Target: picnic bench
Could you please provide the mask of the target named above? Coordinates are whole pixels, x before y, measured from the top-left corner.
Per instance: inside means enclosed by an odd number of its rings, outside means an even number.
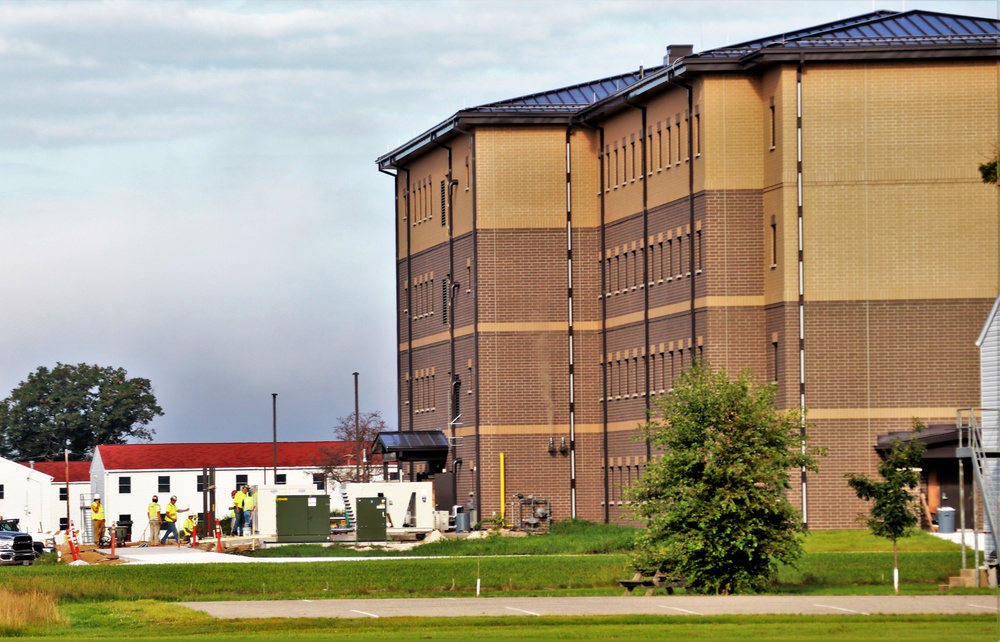
[[[628,580],[619,580],[619,584],[625,589],[625,595],[631,595],[636,588],[643,587],[646,589],[645,595],[652,595],[655,589],[660,588],[665,588],[669,596],[674,594],[674,588],[685,587],[685,583],[682,579],[675,576],[671,576],[663,572],[657,572],[651,577],[645,576],[640,572],[636,572],[632,579]]]

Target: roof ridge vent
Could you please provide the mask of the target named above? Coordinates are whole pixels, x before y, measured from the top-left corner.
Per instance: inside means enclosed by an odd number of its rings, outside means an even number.
[[[666,54],[663,60],[664,65],[670,65],[674,63],[678,60],[693,53],[693,45],[687,44],[681,45],[673,44],[666,47]]]

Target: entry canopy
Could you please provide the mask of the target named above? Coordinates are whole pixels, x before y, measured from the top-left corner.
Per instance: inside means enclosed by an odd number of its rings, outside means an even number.
[[[449,441],[442,431],[438,430],[431,431],[387,431],[378,433],[372,444],[371,450],[372,454],[381,454],[388,459],[394,459],[401,462],[443,462],[447,459],[449,447]]]

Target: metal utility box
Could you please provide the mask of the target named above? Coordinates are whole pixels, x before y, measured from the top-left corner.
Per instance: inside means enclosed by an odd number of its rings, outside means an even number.
[[[291,496],[277,495],[275,499],[277,534],[277,541],[282,542],[312,542],[327,541],[329,537],[329,531],[330,503],[328,495]]]
[[[387,540],[386,511],[387,503],[385,497],[376,497],[372,498],[356,498],[356,542],[383,542]]]

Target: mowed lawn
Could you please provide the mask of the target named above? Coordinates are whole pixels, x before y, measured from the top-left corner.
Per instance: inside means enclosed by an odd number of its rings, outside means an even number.
[[[523,595],[620,595],[616,580],[629,575],[627,553],[635,531],[623,527],[574,523],[562,526],[550,535],[515,538],[499,537],[431,543],[408,552],[409,557],[433,555],[435,559],[364,560],[329,563],[171,565],[70,567],[51,563],[0,570],[0,635],[22,638],[201,640],[235,636],[241,639],[321,640],[586,639],[660,639],[669,636],[703,639],[733,639],[766,635],[769,639],[966,640],[1000,639],[1000,624],[995,613],[970,616],[748,616],[708,617],[684,615],[553,618],[518,615],[502,618],[282,619],[221,621],[179,606],[178,601],[283,599],[314,600],[342,597],[459,597],[475,595],[476,578],[480,580],[483,597]],[[806,553],[796,568],[782,568],[776,593],[823,594],[891,594],[892,560],[890,544],[860,531],[814,533],[805,538]],[[922,533],[903,542],[901,558],[903,593],[936,593],[938,584],[959,571],[961,555],[958,546]],[[358,551],[304,545],[277,550],[283,554],[357,556]],[[27,596],[33,606],[29,614],[16,612]],[[961,592],[988,593],[987,589],[965,589]]]

